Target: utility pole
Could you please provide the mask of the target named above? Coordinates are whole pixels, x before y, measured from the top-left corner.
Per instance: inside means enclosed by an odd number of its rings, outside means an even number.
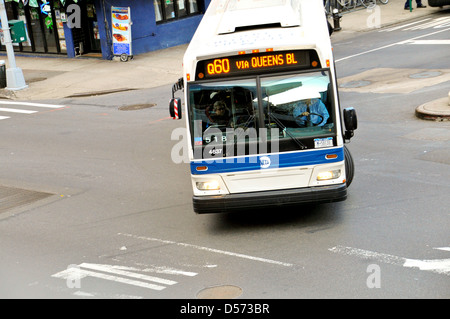
[[[6,89],[11,90],[20,90],[28,87],[25,82],[22,70],[18,67],[16,65],[13,47],[11,37],[9,25],[6,12],[4,0],[0,0],[0,14],[3,33],[5,45],[7,52],[7,56],[9,64],[9,67],[6,71],[7,85]]]

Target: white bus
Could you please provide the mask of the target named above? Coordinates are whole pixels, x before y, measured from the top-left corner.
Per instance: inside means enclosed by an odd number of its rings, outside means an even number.
[[[328,27],[322,0],[213,0],[210,5],[185,53],[183,61],[183,78],[173,86],[170,113],[176,120],[185,117],[189,144],[189,157],[193,191],[193,209],[199,214],[263,208],[284,205],[331,202],[345,200],[354,172],[352,157],[344,144],[350,140],[357,126],[356,111],[352,108],[340,110],[333,56]],[[184,89],[184,103],[174,95],[179,89]]]

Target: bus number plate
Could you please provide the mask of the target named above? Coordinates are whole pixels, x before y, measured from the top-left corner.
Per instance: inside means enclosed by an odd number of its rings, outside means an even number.
[[[329,138],[318,138],[314,139],[314,142],[315,148],[320,148],[329,147],[333,146],[333,138],[331,137],[327,137]]]

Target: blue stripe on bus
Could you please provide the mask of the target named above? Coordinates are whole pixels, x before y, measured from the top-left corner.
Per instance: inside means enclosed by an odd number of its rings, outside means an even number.
[[[260,170],[260,169],[283,168],[323,164],[339,162],[344,160],[344,151],[342,147],[338,148],[317,150],[286,153],[282,153],[263,155],[259,155],[236,158],[223,158],[212,160],[191,161],[191,174],[196,175],[227,173]],[[326,154],[336,154],[338,158],[330,159],[326,159]],[[207,167],[207,170],[197,171],[197,167]]]

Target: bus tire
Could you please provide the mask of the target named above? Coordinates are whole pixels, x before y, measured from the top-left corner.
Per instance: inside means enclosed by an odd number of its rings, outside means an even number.
[[[352,182],[354,175],[354,163],[353,158],[350,152],[346,146],[344,145],[345,168],[346,174],[346,184],[348,188]]]

